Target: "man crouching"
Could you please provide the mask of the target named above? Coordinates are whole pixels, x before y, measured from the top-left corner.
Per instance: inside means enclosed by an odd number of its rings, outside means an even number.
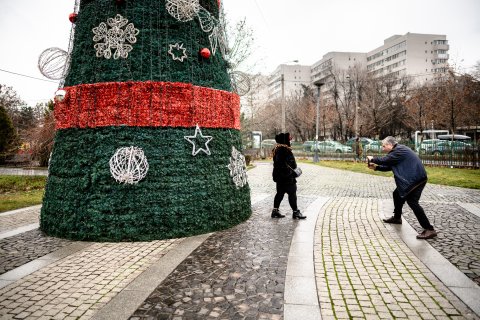
[[[368,168],[378,171],[393,171],[396,187],[393,193],[394,210],[394,214],[391,218],[383,219],[384,222],[394,224],[402,224],[402,209],[405,202],[410,206],[424,231],[417,235],[417,239],[430,239],[436,237],[437,233],[434,228],[430,223],[423,209],[419,204],[419,200],[423,190],[427,182],[427,175],[424,167],[419,157],[410,148],[398,144],[394,137],[388,136],[382,142],[382,150],[388,153],[386,156],[378,157],[367,156]]]

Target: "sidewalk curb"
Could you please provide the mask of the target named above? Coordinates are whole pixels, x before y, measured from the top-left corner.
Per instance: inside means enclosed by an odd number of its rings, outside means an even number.
[[[309,205],[304,213],[307,217],[306,221],[297,221],[298,225],[295,229],[290,248],[287,265],[285,284],[285,289],[284,320],[302,319],[307,320],[322,320],[321,316],[320,307],[318,299],[318,289],[316,286],[314,260],[314,248],[315,230],[318,217],[324,205],[329,199],[329,197],[319,197]]]

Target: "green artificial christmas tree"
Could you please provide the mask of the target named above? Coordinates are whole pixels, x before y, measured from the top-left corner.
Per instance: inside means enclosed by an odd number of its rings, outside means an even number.
[[[251,213],[249,188],[247,183],[245,160],[241,152],[239,97],[232,90],[225,57],[226,43],[220,18],[220,1],[213,0],[80,0],[70,18],[74,25],[74,35],[69,55],[60,54],[68,63],[64,86],[56,98],[55,111],[57,131],[49,168],[49,175],[41,213],[41,229],[49,235],[81,240],[112,241],[150,240],[189,236],[228,228],[248,219]],[[39,65],[47,71],[53,57],[43,53]]]

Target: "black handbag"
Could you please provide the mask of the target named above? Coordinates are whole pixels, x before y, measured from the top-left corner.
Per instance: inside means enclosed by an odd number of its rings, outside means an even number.
[[[295,177],[300,177],[302,173],[302,172],[301,168],[298,167],[294,169],[292,168],[287,164],[287,165],[294,173]]]

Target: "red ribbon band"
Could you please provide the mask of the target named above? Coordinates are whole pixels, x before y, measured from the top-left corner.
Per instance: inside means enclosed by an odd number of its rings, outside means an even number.
[[[191,127],[197,124],[203,128],[225,128],[240,129],[240,99],[238,95],[230,92],[182,83],[146,81],[148,82],[114,82],[91,84],[85,84],[62,88],[67,92],[63,101],[56,101],[54,109],[57,129],[76,128],[91,128],[109,126],[171,127]]]

